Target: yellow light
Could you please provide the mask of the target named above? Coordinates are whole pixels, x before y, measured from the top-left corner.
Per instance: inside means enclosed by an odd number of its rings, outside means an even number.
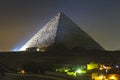
[[[22,69],[20,73],[22,74],[25,74],[25,71],[23,70]]]
[[[116,80],[116,77],[113,75],[109,77],[109,79],[114,80]]]
[[[76,72],[67,72],[68,75],[76,77]]]
[[[87,64],[87,70],[97,69],[98,68],[98,64],[94,63],[89,63],[91,64]]]
[[[66,69],[65,68],[64,72],[68,72],[70,70]]]
[[[97,78],[102,79],[104,78],[104,76],[100,76]]]
[[[101,76],[98,76],[96,80],[103,80],[104,79],[105,80],[107,78],[103,75],[99,75]]]

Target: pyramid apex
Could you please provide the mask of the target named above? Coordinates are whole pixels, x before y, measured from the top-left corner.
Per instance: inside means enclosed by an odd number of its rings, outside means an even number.
[[[65,15],[63,12],[60,12],[56,15],[60,16]]]
[[[56,14],[61,14],[63,12],[59,12]]]

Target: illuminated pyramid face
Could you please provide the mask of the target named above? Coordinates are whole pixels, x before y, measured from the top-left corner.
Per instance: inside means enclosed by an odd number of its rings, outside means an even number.
[[[58,44],[62,45],[61,44],[68,48],[69,49],[71,49],[77,47],[83,48],[89,50],[94,49],[101,50],[105,50],[96,42],[86,33],[82,30],[81,31],[80,27],[75,24],[75,23],[62,13],[58,13],[54,18],[50,20],[47,24],[40,29],[40,31],[39,31],[24,45],[23,46],[20,50],[20,51],[25,50],[27,49],[25,48],[35,47],[42,48],[46,48],[55,44],[60,45]]]

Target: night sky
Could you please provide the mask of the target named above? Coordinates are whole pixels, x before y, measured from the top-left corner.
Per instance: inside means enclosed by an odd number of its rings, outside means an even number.
[[[77,24],[94,39],[102,46],[107,50],[120,50],[120,5],[120,0],[0,0],[0,51],[8,51],[17,50],[30,38],[44,25],[54,16],[59,12],[63,12],[65,14],[69,17]]]

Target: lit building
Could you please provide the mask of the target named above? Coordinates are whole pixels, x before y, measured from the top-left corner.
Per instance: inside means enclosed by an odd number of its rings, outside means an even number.
[[[99,65],[98,67],[98,64],[92,62],[89,64],[87,64],[87,70],[98,69]]]

